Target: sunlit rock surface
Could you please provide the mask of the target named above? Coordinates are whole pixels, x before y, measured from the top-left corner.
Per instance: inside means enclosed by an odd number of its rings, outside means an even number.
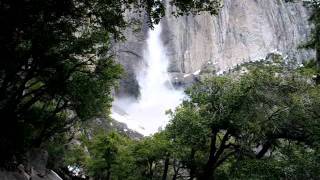
[[[284,56],[301,61],[313,57],[314,53],[310,51],[298,49],[298,46],[306,40],[309,34],[310,25],[308,21],[309,13],[303,2],[286,2],[283,0],[224,0],[223,7],[218,16],[211,16],[205,13],[197,16],[187,16],[176,18],[170,15],[172,7],[168,6],[167,11],[167,16],[161,21],[162,31],[161,39],[166,49],[167,56],[170,64],[167,70],[175,75],[170,76],[183,81],[185,80],[181,76],[192,74],[201,69],[209,62],[215,65],[217,71],[222,71],[235,65],[245,61],[252,61],[261,59],[271,52],[281,52]],[[127,36],[127,41],[123,43],[116,43],[115,48],[116,56],[119,62],[124,65],[126,72],[120,84],[120,88],[118,91],[118,96],[139,96],[139,86],[137,80],[137,74],[144,68],[143,52],[146,48],[146,41],[148,37],[148,26],[146,22],[146,16],[139,16],[129,13],[126,15],[132,19],[141,20],[141,24],[134,23],[123,33]],[[186,81],[190,83],[190,76]],[[178,76],[177,73],[183,73]]]
[[[176,18],[172,16],[168,16],[162,21],[163,27],[163,31],[162,38],[168,50],[168,55],[171,61],[171,65],[169,71],[176,72],[191,73],[196,71],[209,61],[215,63],[216,67],[223,70],[245,61],[256,60],[263,58],[270,52],[280,52],[290,57],[301,61],[312,57],[314,53],[303,50],[296,49],[302,42],[306,40],[309,33],[308,12],[302,2],[296,3],[287,3],[283,0],[224,0],[224,5],[219,15],[215,17],[205,14],[198,16],[191,16]],[[170,14],[171,8],[167,8],[167,14]]]

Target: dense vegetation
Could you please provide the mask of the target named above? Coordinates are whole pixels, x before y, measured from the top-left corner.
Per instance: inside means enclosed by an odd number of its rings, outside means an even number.
[[[94,116],[106,114],[110,108],[111,96],[111,91],[116,81],[120,77],[121,69],[113,60],[112,55],[109,50],[111,40],[116,41],[124,38],[121,32],[129,23],[125,20],[124,13],[127,10],[147,12],[150,18],[150,25],[157,23],[164,14],[164,6],[162,2],[157,0],[138,1],[130,0],[64,0],[58,1],[52,0],[44,1],[38,0],[22,1],[2,0],[0,4],[0,22],[3,26],[0,36],[0,50],[1,54],[0,71],[0,114],[2,121],[0,132],[0,165],[16,156],[33,147],[37,147],[58,133],[67,131],[75,122],[86,120]],[[187,12],[196,13],[200,11],[208,11],[215,13],[219,1],[205,2],[176,0],[171,2],[177,6],[177,15]]]
[[[309,20],[313,23],[314,26],[311,31],[311,37],[308,42],[303,45],[302,47],[305,48],[314,49],[316,52],[316,56],[315,60],[316,64],[317,75],[315,79],[316,79],[317,83],[320,83],[320,1],[318,0],[312,0],[308,5],[312,10],[311,15]]]
[[[91,140],[79,146],[75,146],[72,151],[78,151],[87,147],[89,152],[78,153],[83,159],[79,162],[80,157],[68,156],[66,164],[72,164],[87,174],[98,179],[151,179],[260,179],[318,179],[320,167],[319,151],[320,125],[320,88],[312,79],[309,64],[304,67],[297,67],[287,61],[283,60],[280,55],[272,54],[268,60],[252,63],[246,63],[232,73],[210,78],[195,85],[186,91],[188,98],[173,112],[169,112],[171,120],[165,129],[151,137],[136,141],[114,133],[103,134],[99,133]]]
[[[116,132],[97,131],[89,135],[80,123],[96,116],[107,116],[112,100],[112,91],[122,72],[121,68],[114,60],[110,51],[110,43],[126,39],[121,32],[131,23],[124,16],[126,10],[148,15],[150,28],[164,16],[165,6],[161,0],[49,0],[45,1],[37,0],[22,1],[10,0],[1,0],[0,5],[0,22],[3,26],[0,35],[0,114],[2,122],[0,129],[0,167],[22,162],[25,152],[33,148],[40,147],[48,149],[50,156],[49,166],[61,174],[70,173],[68,178],[80,179],[90,177],[97,179],[279,179],[319,179],[320,165],[319,149],[320,127],[320,74],[320,43],[319,35],[320,29],[319,1],[315,0],[310,4],[313,11],[310,21],[314,23],[312,38],[303,46],[317,51],[316,59],[300,67],[274,54],[263,62],[247,63],[230,73],[210,78],[195,85],[186,91],[188,97],[176,110],[168,112],[171,120],[166,129],[152,136],[137,141]],[[216,14],[220,6],[220,1],[172,0],[171,4],[177,7],[173,13],[177,16],[205,11]],[[80,133],[75,144],[69,143],[75,133]],[[77,132],[79,125],[83,131]]]

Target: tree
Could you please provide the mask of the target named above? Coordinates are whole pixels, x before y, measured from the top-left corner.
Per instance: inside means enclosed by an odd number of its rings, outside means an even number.
[[[313,47],[316,51],[316,59],[318,71],[320,68],[320,31],[320,1],[318,0],[313,0],[312,2],[311,0],[312,14],[310,18],[310,21],[314,24],[314,28],[312,30],[312,40],[311,40],[309,45],[313,46]]]
[[[113,29],[122,25],[121,21],[114,24],[108,30],[108,22],[102,21],[98,24],[106,23],[107,27],[94,28],[88,21],[92,15],[86,13],[91,7],[80,2],[66,1],[2,1],[1,6],[1,23],[8,25],[1,32],[1,49],[2,57],[1,64],[0,113],[3,118],[3,126],[1,126],[1,160],[7,160],[29,148],[38,146],[55,134],[66,130],[76,121],[86,119],[94,114],[103,113],[104,109],[111,105],[111,89],[120,75],[121,69],[108,54],[109,38],[108,31],[116,33]]]
[[[197,155],[202,153],[207,150],[206,145],[210,132],[210,131],[204,120],[200,115],[195,109],[196,107],[189,103],[184,102],[181,107],[177,109],[174,113],[172,112],[170,113],[172,120],[170,124],[165,128],[168,133],[169,139],[172,139],[173,146],[173,150],[172,156],[180,162],[182,167],[186,167],[188,170],[190,175],[189,179],[193,179],[196,177],[196,173],[199,172],[198,165],[202,161],[200,160],[197,161]],[[178,176],[179,172],[176,172],[174,176]]]
[[[120,142],[120,136],[116,133],[111,133],[107,135],[99,135],[95,137],[88,147],[90,155],[90,157],[87,162],[88,174],[89,175],[94,178],[100,180],[104,179],[108,180],[111,178],[112,174],[112,168],[113,164],[115,164],[118,152],[118,145]]]
[[[84,141],[83,145],[87,147],[87,158],[81,158],[85,148],[79,153],[79,148],[75,148],[76,153],[68,155],[72,161],[67,164],[84,169],[85,173],[96,179],[102,178],[119,179],[173,179],[259,179],[275,178],[280,179],[298,179],[305,177],[312,179],[319,178],[319,168],[320,160],[318,156],[320,137],[320,88],[305,71],[309,71],[309,67],[299,67],[284,60],[280,55],[270,54],[268,60],[246,63],[228,74],[210,78],[196,84],[187,91],[188,97],[174,112],[169,112],[171,119],[167,127],[162,131],[152,136],[135,141],[114,133],[110,134],[94,135],[92,139]]]
[[[170,143],[164,134],[160,133],[151,138],[147,138],[139,141],[135,141],[128,138],[115,132],[109,133],[100,132],[89,139],[82,140],[82,144],[72,146],[70,153],[66,154],[66,159],[65,164],[70,166],[75,169],[79,169],[81,173],[77,177],[83,175],[95,179],[130,179],[134,180],[145,179],[166,179],[169,174],[170,156]]]
[[[250,159],[239,161],[233,164],[231,168],[231,172],[229,176],[232,178],[243,179],[248,179],[248,177],[255,179],[315,179],[319,178],[319,162],[318,148],[305,147],[300,144],[297,144],[291,141],[283,141],[278,145],[277,150],[273,151],[272,156],[260,160],[254,159]]]
[[[315,78],[317,83],[319,84],[320,82],[320,1],[318,0],[311,0],[308,5],[312,12],[309,20],[314,26],[313,27],[311,30],[311,37],[309,41],[302,46],[302,47],[315,50],[316,54],[315,60],[316,64],[316,68],[315,66],[316,71],[316,75],[317,77]]]
[[[320,117],[318,113],[319,109],[319,87],[307,78],[302,76],[289,66],[277,55],[273,55],[273,61],[268,61],[264,63],[248,63],[244,67],[248,73],[240,74],[237,71],[230,75],[216,77],[197,84],[187,92],[189,99],[184,102],[173,114],[172,120],[168,126],[168,130],[171,132],[173,140],[181,137],[182,141],[174,141],[174,145],[179,146],[183,145],[200,152],[202,151],[201,155],[191,157],[197,157],[198,161],[206,163],[198,163],[196,176],[200,179],[213,179],[218,176],[216,172],[229,162],[245,159],[265,159],[285,140],[303,144],[310,147],[318,143],[319,123]],[[193,176],[190,170],[190,180]]]
[[[139,142],[134,145],[132,150],[132,154],[135,160],[135,162],[140,173],[140,175],[138,179],[158,179],[166,177],[168,172],[168,168],[169,164],[168,159],[170,155],[169,149],[170,145],[170,143],[167,139],[165,134],[161,133],[158,133],[151,137],[146,138]]]

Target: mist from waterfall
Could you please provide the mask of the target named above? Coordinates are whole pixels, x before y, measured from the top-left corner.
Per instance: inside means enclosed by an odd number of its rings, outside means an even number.
[[[119,107],[124,113],[120,113],[113,110],[112,116],[115,120],[126,123],[129,128],[135,130],[144,135],[150,135],[156,132],[161,128],[164,128],[170,118],[165,113],[166,110],[173,109],[181,103],[184,96],[183,90],[174,89],[170,81],[169,75],[167,71],[169,63],[166,55],[166,51],[161,40],[161,25],[156,25],[153,30],[149,30],[147,42],[147,48],[144,54],[144,59],[146,66],[137,73],[137,78],[140,88],[141,95],[139,100],[135,100],[127,98],[119,98],[115,100],[114,107]]]

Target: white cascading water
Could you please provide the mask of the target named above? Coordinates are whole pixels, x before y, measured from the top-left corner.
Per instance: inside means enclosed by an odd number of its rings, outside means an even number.
[[[127,124],[128,128],[135,130],[144,135],[150,135],[156,132],[161,128],[164,128],[168,121],[168,117],[165,113],[166,110],[173,109],[180,104],[184,96],[183,90],[178,90],[173,88],[167,71],[169,62],[165,52],[165,49],[161,40],[161,25],[156,25],[154,29],[149,31],[147,42],[147,49],[144,53],[144,59],[147,64],[146,68],[140,71],[137,78],[140,88],[141,97],[138,101],[134,101],[131,99],[120,98],[115,100],[114,105],[122,109],[125,112],[120,113],[113,110],[112,115],[111,115],[114,119]]]

